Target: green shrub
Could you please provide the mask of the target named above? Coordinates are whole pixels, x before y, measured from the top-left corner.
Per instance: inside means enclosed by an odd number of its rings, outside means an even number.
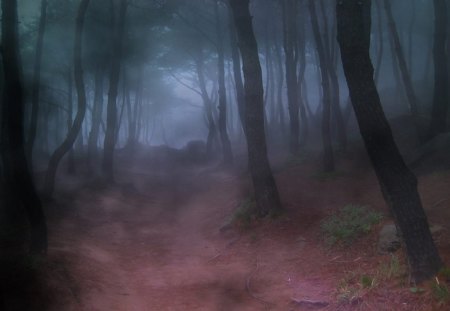
[[[352,205],[347,205],[321,222],[321,228],[325,235],[325,239],[329,245],[342,244],[348,245],[358,237],[369,232],[374,224],[379,223],[382,218],[382,214],[371,210],[364,206]]]
[[[245,227],[250,225],[250,224],[256,217],[256,203],[254,199],[249,197],[245,199],[241,202],[239,206],[234,212],[232,216],[231,223],[237,224]]]

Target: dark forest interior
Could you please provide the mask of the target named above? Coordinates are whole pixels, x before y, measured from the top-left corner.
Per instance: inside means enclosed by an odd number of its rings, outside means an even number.
[[[139,310],[450,310],[450,152],[449,105],[450,3],[442,0],[1,0],[0,94],[0,311]]]

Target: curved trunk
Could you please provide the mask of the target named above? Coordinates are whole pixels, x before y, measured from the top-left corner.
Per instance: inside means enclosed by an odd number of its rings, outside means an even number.
[[[34,70],[33,74],[31,106],[32,106],[30,124],[28,135],[28,139],[26,149],[27,156],[30,167],[30,171],[32,171],[32,156],[34,143],[36,138],[39,109],[40,81],[41,71],[42,57],[43,43],[47,17],[47,0],[42,0],[41,5],[41,13],[39,25],[35,56]]]
[[[117,109],[116,105],[122,57],[122,43],[124,35],[125,25],[125,19],[127,7],[127,0],[121,0],[120,4],[119,17],[115,30],[113,42],[114,50],[111,63],[107,109],[107,123],[104,143],[104,147],[102,169],[105,181],[110,182],[114,182],[114,153],[117,137]]]
[[[75,82],[78,98],[78,107],[76,116],[72,126],[66,138],[60,146],[55,150],[50,159],[44,182],[44,192],[46,196],[51,197],[53,193],[56,173],[60,161],[67,152],[72,148],[81,128],[84,118],[86,110],[86,101],[85,86],[83,80],[83,74],[81,54],[82,54],[82,35],[86,13],[90,0],[82,0],[79,7],[76,20],[74,51],[74,74]]]
[[[393,138],[391,129],[382,108],[378,92],[373,77],[373,68],[369,53],[370,42],[371,6],[371,1],[339,0],[337,4],[338,38],[344,71],[348,85],[351,99],[367,151],[377,176],[384,197],[392,212],[405,244],[409,263],[411,267],[413,280],[418,282],[435,276],[441,267],[442,263],[432,238],[426,217],[417,188],[417,180],[413,173],[409,170],[400,154]]]
[[[37,194],[29,169],[25,153],[24,130],[24,99],[22,86],[18,38],[17,0],[1,1],[2,15],[1,26],[2,40],[9,43],[2,46],[2,57],[4,80],[3,98],[1,104],[1,114],[2,120],[1,139],[3,147],[1,151],[2,161],[2,172],[5,180],[4,187],[5,203],[1,208],[5,210],[7,216],[13,216],[7,220],[13,220],[22,208],[26,211],[31,228],[30,237],[30,251],[35,254],[47,252],[47,228],[41,202]]]
[[[281,204],[277,188],[270,166],[267,156],[267,151],[264,127],[263,92],[262,74],[258,54],[257,43],[254,34],[252,24],[252,19],[249,10],[249,0],[230,0],[230,5],[232,9],[238,37],[240,51],[242,56],[245,84],[244,84],[246,107],[245,112],[246,128],[245,132],[247,139],[249,169],[254,188],[254,193],[259,215],[262,216],[273,213],[277,213],[281,208]]]

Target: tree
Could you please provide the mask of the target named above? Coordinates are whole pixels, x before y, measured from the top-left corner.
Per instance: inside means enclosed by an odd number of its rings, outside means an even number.
[[[298,58],[297,37],[296,15],[297,5],[295,0],[282,0],[283,30],[283,45],[285,54],[286,82],[287,88],[288,108],[290,120],[290,131],[289,135],[290,147],[290,152],[294,154],[298,153],[299,149],[299,110],[297,90],[297,77],[296,70]]]
[[[309,9],[311,16],[311,20],[314,38],[316,43],[319,61],[319,66],[321,74],[321,78],[323,95],[323,110],[322,125],[323,155],[324,172],[332,172],[335,168],[333,153],[330,130],[331,104],[331,93],[329,75],[328,69],[329,65],[320,33],[317,15],[315,7],[314,0],[309,0]]]
[[[114,31],[113,48],[113,53],[111,61],[111,66],[107,107],[107,122],[104,143],[104,147],[102,167],[103,174],[106,181],[110,182],[114,182],[114,151],[116,142],[117,114],[117,109],[116,104],[117,98],[121,64],[122,62],[122,45],[125,29],[125,21],[127,6],[127,0],[120,0],[119,15]],[[112,15],[114,11],[112,7]]]
[[[230,140],[227,131],[226,121],[227,117],[227,103],[225,81],[225,73],[224,54],[224,50],[220,17],[218,0],[214,0],[215,4],[214,7],[216,22],[217,43],[218,61],[218,81],[219,87],[218,91],[219,97],[219,114],[218,125],[219,131],[223,152],[223,160],[226,165],[232,164],[233,160],[233,157]]]
[[[408,69],[403,50],[395,23],[391,8],[391,0],[384,0],[384,7],[388,21],[388,27],[391,33],[393,46],[400,71],[406,94],[410,107],[411,114],[415,121],[417,126],[418,116],[418,101],[414,89],[410,73]]]
[[[447,52],[446,48],[448,39],[447,26],[447,2],[444,0],[434,0],[434,8],[435,20],[433,56],[434,64],[434,89],[432,110],[428,133],[428,139],[432,138],[438,134],[446,131],[447,125],[448,106],[449,96],[448,87],[449,85]]]
[[[27,156],[29,163],[31,172],[32,170],[32,155],[34,143],[36,138],[38,118],[39,108],[40,82],[42,58],[43,43],[46,25],[47,15],[47,0],[41,0],[41,13],[38,32],[35,55],[35,59],[33,76],[32,89],[32,107],[30,125],[28,135],[28,139],[26,148]]]
[[[84,118],[86,110],[86,94],[83,79],[83,72],[81,55],[82,53],[82,37],[86,12],[89,4],[90,0],[82,0],[80,3],[77,15],[76,20],[73,62],[75,83],[78,97],[78,108],[76,116],[72,126],[66,138],[60,146],[55,150],[50,159],[44,183],[44,191],[46,196],[51,197],[53,193],[57,168],[62,158],[72,147],[80,131]]]
[[[263,88],[261,67],[258,55],[257,43],[253,32],[252,19],[249,9],[249,0],[229,0],[233,14],[238,40],[238,44],[242,58],[244,78],[245,108],[245,133],[247,141],[249,169],[254,187],[254,193],[259,215],[264,216],[270,213],[278,212],[281,208],[281,204],[277,188],[270,166],[267,156],[267,150],[264,127],[263,94]]]
[[[419,282],[435,275],[441,267],[442,263],[432,238],[426,217],[417,188],[417,182],[416,178],[406,165],[394,141],[390,127],[383,111],[373,77],[374,72],[369,53],[371,24],[371,1],[349,0],[338,0],[337,7],[338,39],[341,51],[341,57],[353,107],[357,118],[361,134],[371,161],[375,171],[385,200],[391,210],[406,247],[413,280]]]
[[[2,161],[6,201],[4,207],[8,216],[16,215],[20,209],[24,209],[27,213],[31,229],[30,251],[35,254],[45,253],[47,249],[47,228],[41,202],[37,194],[29,169],[25,153],[24,136],[24,99],[22,86],[18,38],[17,0],[5,0],[1,2],[2,10],[2,56],[4,79],[3,97],[1,105],[2,127],[1,131],[2,151]]]

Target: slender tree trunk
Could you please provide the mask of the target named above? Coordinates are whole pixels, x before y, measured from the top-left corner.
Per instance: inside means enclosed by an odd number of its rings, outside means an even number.
[[[303,82],[305,78],[306,64],[306,44],[305,21],[305,15],[303,11],[299,17],[298,36],[298,63],[297,88],[297,99],[300,112],[300,128],[299,147],[304,148],[307,142],[308,132],[308,121],[305,103],[303,99],[304,95],[303,94]]]
[[[431,116],[431,120],[429,126],[428,138],[430,139],[438,134],[447,131],[447,123],[449,99],[449,93],[448,89],[449,85],[448,67],[448,63],[446,47],[448,38],[447,27],[447,0],[434,0],[435,28],[433,53],[434,65],[434,86],[433,103]]]
[[[285,57],[286,80],[287,88],[288,108],[290,120],[290,152],[293,154],[297,154],[299,150],[299,113],[297,89],[297,80],[296,73],[297,59],[296,42],[297,38],[296,11],[296,4],[294,0],[283,0],[282,4],[283,20],[283,34]]]
[[[325,46],[325,64],[330,80],[330,95],[331,106],[335,121],[336,121],[337,137],[339,145],[342,151],[346,151],[347,147],[347,137],[346,133],[341,109],[340,104],[340,95],[339,82],[336,71],[336,67],[333,62],[333,54],[332,45],[330,41],[329,30],[328,24],[327,17],[323,0],[319,2],[324,24],[324,30],[323,30]],[[334,42],[335,40],[335,34],[333,33],[331,37]]]
[[[330,88],[328,66],[326,58],[325,48],[324,48],[320,34],[319,26],[316,12],[314,0],[309,0],[309,9],[311,16],[311,20],[314,38],[316,43],[319,61],[319,65],[322,79],[323,103],[322,131],[323,149],[323,156],[324,172],[332,172],[335,168],[331,138],[330,127],[331,107]]]
[[[40,199],[37,194],[28,165],[25,152],[24,131],[24,99],[21,78],[20,56],[18,36],[17,0],[1,1],[2,15],[1,26],[2,41],[8,43],[2,46],[2,55],[3,73],[5,78],[1,106],[1,137],[2,147],[1,151],[2,163],[2,171],[4,178],[4,188],[5,204],[1,207],[5,209],[6,214],[14,219],[22,208],[27,214],[31,229],[30,236],[30,251],[34,254],[47,253],[47,227]]]
[[[215,0],[215,10],[217,39],[218,65],[218,77],[219,87],[218,91],[219,99],[219,114],[218,125],[221,142],[222,145],[223,159],[224,164],[229,165],[233,163],[233,156],[231,147],[231,143],[229,138],[226,125],[227,111],[227,100],[226,96],[225,75],[224,52],[222,33],[221,26],[221,21],[219,11],[219,7],[218,0]]]
[[[80,131],[84,118],[86,110],[86,99],[85,86],[83,80],[82,57],[81,59],[82,49],[82,35],[86,13],[90,0],[82,0],[79,6],[76,21],[74,51],[74,75],[76,88],[78,96],[78,107],[76,116],[72,126],[65,140],[55,151],[51,156],[45,178],[44,191],[46,196],[51,197],[54,190],[55,178],[58,166],[60,161],[63,157],[72,147]]]
[[[400,40],[391,9],[391,0],[384,0],[384,7],[388,21],[389,28],[392,38],[394,46],[396,58],[398,63],[403,83],[409,104],[411,113],[416,123],[418,119],[418,101],[414,89],[410,73],[408,70]]]
[[[286,130],[284,114],[283,92],[284,80],[283,64],[282,63],[281,49],[279,44],[275,44],[275,55],[276,63],[278,71],[277,82],[278,80],[277,93],[277,106],[280,131],[282,137],[284,137]]]
[[[114,153],[117,137],[116,129],[117,127],[117,109],[116,105],[117,99],[121,65],[122,61],[122,45],[125,28],[125,21],[127,6],[127,0],[120,0],[119,16],[115,26],[113,44],[113,54],[110,67],[111,67],[109,84],[109,88],[107,108],[107,124],[104,142],[104,150],[103,155],[102,170],[104,177],[107,182],[114,182]]]
[[[277,213],[281,208],[281,204],[277,188],[270,166],[267,156],[267,151],[264,127],[263,94],[263,88],[261,68],[258,55],[257,43],[254,35],[252,23],[252,18],[249,11],[249,0],[230,0],[230,5],[232,9],[243,63],[245,99],[246,105],[245,113],[246,127],[245,133],[247,137],[249,171],[252,178],[256,203],[259,215],[262,216],[273,213]]]
[[[383,26],[382,21],[382,16],[380,0],[374,0],[376,6],[377,18],[377,35],[378,39],[377,50],[377,54],[375,72],[375,83],[378,84],[381,68],[383,54],[384,46]]]
[[[32,156],[34,144],[36,138],[39,110],[40,81],[41,72],[42,56],[43,44],[46,25],[47,15],[47,0],[41,0],[41,13],[39,25],[35,56],[34,70],[33,75],[31,104],[32,106],[30,124],[28,135],[28,139],[26,147],[26,152],[30,167],[30,171],[34,170],[33,169],[32,164]]]
[[[390,207],[405,244],[413,279],[418,282],[435,276],[442,265],[442,263],[429,230],[428,223],[417,188],[417,179],[405,164],[394,141],[390,127],[383,111],[373,77],[373,68],[369,53],[370,43],[371,13],[371,1],[347,0],[339,0],[337,4],[338,38],[344,70],[348,85],[351,99],[367,151],[375,171],[386,202]]]
[[[89,173],[94,171],[94,164],[97,160],[98,154],[98,142],[99,138],[100,126],[102,118],[103,110],[103,93],[104,71],[104,67],[101,63],[96,69],[95,76],[94,80],[95,80],[94,100],[93,107],[92,120],[91,129],[89,133],[88,140],[88,151],[87,157],[88,169]]]
[[[239,116],[243,130],[245,127],[245,123],[244,114],[245,106],[244,89],[241,72],[241,63],[240,56],[237,44],[236,31],[233,23],[231,10],[230,8],[229,17],[229,28],[231,48],[231,53],[233,65],[233,71],[236,93],[236,97],[238,108]]]
[[[67,133],[69,133],[73,125],[73,84],[72,71],[70,67],[68,68],[67,77],[68,95],[68,99],[67,128]],[[75,161],[74,150],[73,145],[68,152],[68,156],[67,169],[68,174],[75,174]]]

